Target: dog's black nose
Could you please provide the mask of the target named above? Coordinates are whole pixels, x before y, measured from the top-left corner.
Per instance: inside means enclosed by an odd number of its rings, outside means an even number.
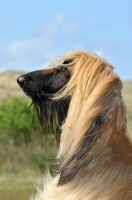
[[[23,86],[25,79],[25,77],[23,76],[21,76],[17,78],[17,83],[18,81],[19,86]]]

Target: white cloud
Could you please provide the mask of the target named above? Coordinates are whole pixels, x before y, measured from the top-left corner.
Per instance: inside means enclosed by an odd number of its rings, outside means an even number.
[[[56,16],[51,19],[51,21],[50,21],[46,24],[47,25],[43,27],[44,29],[44,33],[45,31],[48,35],[49,34],[53,36],[57,34],[59,30],[60,31],[63,27],[61,29],[61,24],[62,26],[64,19],[65,21],[66,15],[63,11],[62,13],[57,13]]]
[[[21,54],[22,56],[22,54],[26,54],[28,51],[29,49],[30,51],[30,40],[25,41],[27,40],[16,40],[12,42],[8,45],[8,46],[6,50],[7,54],[11,56],[17,56]]]
[[[85,48],[83,43],[82,42],[78,42],[74,45],[74,49],[77,50],[84,50]]]
[[[105,57],[105,54],[103,50],[101,49],[97,49],[92,52],[96,53],[98,56],[102,57]]]
[[[69,19],[68,18],[66,13],[64,12],[60,12],[62,13],[57,13],[52,19],[47,22],[47,24],[43,24],[38,28],[37,33],[37,34],[39,33],[40,35],[44,34],[45,36],[45,34],[50,36],[54,36],[60,33],[64,34],[66,36],[73,35],[77,30],[78,29],[79,29],[81,23],[80,22],[78,19],[73,20]]]
[[[69,21],[63,25],[63,32],[68,36],[75,35],[73,34],[77,32],[75,31],[78,31],[81,25],[81,24],[77,19],[76,21],[72,20],[70,21]]]
[[[59,55],[60,51],[64,48],[64,43],[66,43],[65,41],[69,39],[69,37],[72,37],[77,30],[79,26],[77,21],[72,20],[72,21],[67,19],[67,14],[62,12],[57,14],[49,21],[45,24],[39,26],[32,35],[28,38],[17,39],[8,44],[3,44],[2,48],[0,48],[0,52],[2,56],[3,55],[0,61],[0,69],[12,69],[27,70],[31,71],[33,67],[35,70],[35,65],[41,66],[43,60],[48,58],[53,58]]]

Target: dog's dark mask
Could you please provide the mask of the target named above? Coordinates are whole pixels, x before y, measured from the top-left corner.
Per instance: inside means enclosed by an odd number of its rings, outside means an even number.
[[[59,128],[61,125],[67,114],[68,109],[70,100],[69,99],[69,98],[66,99],[52,100],[52,97],[64,87],[68,82],[71,76],[71,71],[67,65],[68,64],[73,61],[69,60],[66,60],[60,65],[56,67],[43,70],[34,71],[23,75],[17,78],[17,81],[19,85],[27,96],[29,96],[32,100],[32,104],[34,104],[36,110],[42,127],[44,127],[44,124],[48,122],[45,121],[48,121],[51,125],[53,130],[56,135],[57,142],[59,142],[60,133]]]
[[[25,74],[17,78],[17,81],[19,85],[25,93],[28,96],[32,99],[34,103],[37,101],[43,101],[48,99],[54,96],[54,94],[55,94],[67,84],[70,78],[71,74],[71,73],[66,67],[62,66],[58,66],[58,67],[50,69],[36,71]]]

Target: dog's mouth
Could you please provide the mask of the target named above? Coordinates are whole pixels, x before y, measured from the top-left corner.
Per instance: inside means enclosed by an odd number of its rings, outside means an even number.
[[[28,96],[35,104],[36,100],[38,103],[38,101],[42,101],[49,100],[54,97],[55,93],[49,93],[45,91],[41,90],[41,88],[34,88],[33,85],[29,84],[25,84],[24,82],[24,78],[20,76],[20,77],[17,78],[17,80],[18,84],[26,96]]]
[[[40,104],[38,103],[45,101],[49,101],[53,98],[55,94],[61,90],[66,84],[68,81],[69,80],[63,81],[63,85],[62,83],[57,83],[57,87],[54,82],[50,81],[50,85],[49,82],[50,78],[47,80],[40,80],[39,78],[35,78],[33,79],[26,74],[17,78],[17,82],[18,84],[25,94],[27,96],[32,99],[33,102],[36,103]],[[56,82],[58,81],[57,79]]]

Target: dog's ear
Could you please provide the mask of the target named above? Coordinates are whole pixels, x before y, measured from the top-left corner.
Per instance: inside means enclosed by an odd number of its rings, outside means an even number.
[[[78,148],[75,153],[65,165],[60,168],[60,178],[58,184],[59,185],[63,185],[72,180],[78,172],[79,170],[83,168],[90,163],[94,156],[88,156],[90,157],[87,159],[85,159],[88,155],[91,150],[96,143],[98,139],[95,135],[96,135],[95,133],[101,128],[104,122],[106,112],[97,117],[96,118],[93,123],[89,129],[86,133],[85,136],[82,141],[80,146]]]
[[[88,134],[89,135],[94,133],[100,129],[104,121],[104,120],[106,113],[105,111],[104,113],[100,115],[97,117],[96,118],[93,123],[89,130],[88,131],[87,135]]]

